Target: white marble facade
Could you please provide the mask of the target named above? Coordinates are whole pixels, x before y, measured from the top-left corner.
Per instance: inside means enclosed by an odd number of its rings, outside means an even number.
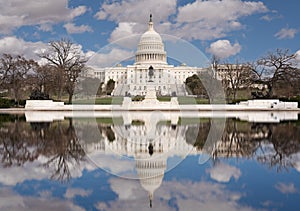
[[[161,37],[154,29],[151,15],[148,25],[148,29],[141,37],[135,55],[135,64],[124,66],[118,65],[114,67],[101,68],[93,67],[93,76],[99,78],[106,83],[112,78],[116,83],[115,89],[113,92],[114,95],[123,95],[130,94],[131,96],[140,95],[145,95],[148,86],[150,85],[155,87],[157,95],[187,95],[184,86],[184,82],[186,78],[202,71],[207,70],[206,68],[196,67],[190,67],[183,63],[182,65],[177,66],[171,65],[167,63],[167,53],[165,50],[163,41]]]

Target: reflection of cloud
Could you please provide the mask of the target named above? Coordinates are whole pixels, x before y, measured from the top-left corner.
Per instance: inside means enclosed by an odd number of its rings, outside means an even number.
[[[293,165],[293,167],[294,167],[296,171],[300,172],[300,153],[295,153],[290,156],[289,157],[290,161]]]
[[[297,190],[294,185],[295,184],[291,183],[287,184],[283,183],[280,182],[276,184],[275,187],[278,190],[282,193],[285,194],[292,194],[297,192]]]
[[[0,178],[0,183],[2,183],[5,185],[16,185],[17,183],[21,183],[25,181],[26,180],[41,180],[45,179],[50,178],[53,173],[54,169],[56,168],[55,163],[47,168],[43,166],[50,158],[42,157],[44,156],[39,156],[34,162],[30,162],[26,163],[21,167],[17,166],[13,166],[5,169],[6,170],[1,171]],[[79,167],[81,166],[75,166],[71,164],[70,163],[69,169],[73,178],[80,177],[82,174],[82,168]],[[89,166],[88,163],[87,166]]]
[[[54,162],[47,168],[43,166],[50,158],[45,157],[40,155],[34,162],[30,162],[26,163],[21,167],[17,166],[14,166],[7,168],[1,172],[0,177],[0,183],[7,185],[16,185],[17,183],[21,183],[27,180],[41,180],[50,178],[52,173],[56,167]],[[135,162],[130,161],[126,160],[121,160],[115,157],[112,157],[108,155],[94,153],[96,154],[90,154],[89,157],[92,162],[86,162],[81,165],[75,165],[70,163],[69,168],[72,178],[78,178],[82,176],[82,172],[85,168],[88,171],[92,171],[100,167],[104,169],[107,169],[111,171],[116,174],[131,171],[135,169]],[[76,195],[81,195],[80,193]],[[72,193],[68,193],[67,195]],[[19,169],[22,168],[22,170]]]
[[[162,200],[155,200],[155,203],[151,209],[149,206],[149,199],[148,192],[142,188],[139,180],[129,180],[118,178],[114,178],[109,181],[111,185],[112,190],[118,195],[118,200],[106,203],[101,201],[94,206],[99,210],[149,210],[158,210],[162,211],[167,210],[172,210],[166,202]],[[156,191],[153,196],[156,198]]]
[[[141,197],[141,195],[148,195],[144,193],[146,192],[143,190],[139,183],[139,180],[135,180],[119,179],[112,179],[110,180],[111,188],[114,192],[118,194],[119,199],[130,200],[130,199],[133,200]]]
[[[226,190],[224,185],[205,182],[175,181],[165,181],[161,186],[154,194],[153,205],[152,210],[220,210],[224,211],[231,210],[229,211],[240,210],[254,210],[254,209],[240,205],[238,202],[242,194],[235,192]],[[108,203],[100,202],[95,206],[101,210],[147,210],[149,204],[148,197],[148,193],[142,189],[138,181],[128,181],[118,178],[110,179],[111,188],[119,195],[118,200],[109,202]]]
[[[231,178],[232,177],[233,177],[237,180],[241,175],[241,171],[238,168],[228,165],[229,164],[219,163],[211,169],[207,171],[210,173],[211,178],[219,182],[229,182]]]
[[[65,194],[65,197],[69,199],[74,198],[76,196],[86,197],[90,195],[93,192],[90,190],[86,190],[78,188],[71,188],[67,189],[67,190]]]
[[[4,169],[6,170],[1,171],[0,178],[0,182],[6,185],[15,185],[22,182],[26,180],[37,179],[37,180],[41,179],[48,178],[49,174],[49,173],[45,168],[41,167],[42,164],[46,162],[45,158],[41,156],[34,162],[30,163],[26,163],[22,168],[20,171],[20,167],[16,166],[11,167]]]
[[[0,210],[6,211],[11,210],[41,210],[45,211],[62,210],[71,210],[78,211],[85,210],[69,201],[63,201],[59,199],[46,197],[48,198],[38,197],[36,198],[32,197],[22,196],[16,193],[15,193],[10,189],[5,188],[0,190]]]
[[[122,160],[121,157],[115,156],[111,156],[100,153],[89,154],[89,159],[92,160],[95,165],[97,165],[97,167],[105,169],[115,174],[119,174],[128,172],[129,171],[133,171],[135,168],[135,161],[133,160]]]

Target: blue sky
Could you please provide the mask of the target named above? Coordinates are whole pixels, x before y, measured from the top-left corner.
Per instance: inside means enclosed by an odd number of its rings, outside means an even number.
[[[0,0],[0,53],[11,53],[24,55],[25,57],[37,59],[36,53],[43,49],[49,41],[57,40],[63,37],[67,37],[80,46],[86,55],[93,55],[105,46],[121,38],[135,34],[141,34],[146,30],[150,12],[152,13],[156,31],[162,34],[176,36],[191,43],[199,49],[209,58],[214,54],[225,60],[253,61],[269,52],[279,48],[290,49],[291,53],[300,53],[300,15],[299,11],[300,3],[296,0],[265,0],[257,1],[225,0],[221,1],[217,0],[204,1],[200,0],[163,0],[155,0],[151,1],[145,0],[125,0],[121,1],[73,0]],[[124,52],[117,52],[114,57]],[[111,57],[101,57],[105,59],[110,59]]]

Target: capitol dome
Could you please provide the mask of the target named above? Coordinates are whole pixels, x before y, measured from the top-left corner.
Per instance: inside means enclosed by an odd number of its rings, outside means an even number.
[[[138,46],[135,59],[135,63],[138,64],[166,64],[166,53],[164,50],[164,44],[163,44],[161,36],[154,30],[153,25],[152,19],[152,15],[150,15],[150,19],[148,27],[148,31],[145,32],[141,37]]]

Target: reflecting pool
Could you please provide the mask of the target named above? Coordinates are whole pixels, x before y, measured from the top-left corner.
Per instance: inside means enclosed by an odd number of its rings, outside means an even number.
[[[149,112],[120,114],[114,113],[79,113],[34,112],[17,114],[0,114],[0,210],[169,210],[300,210],[300,122],[298,113],[229,113],[225,115],[218,114],[212,115],[205,113],[199,114],[153,113]]]

